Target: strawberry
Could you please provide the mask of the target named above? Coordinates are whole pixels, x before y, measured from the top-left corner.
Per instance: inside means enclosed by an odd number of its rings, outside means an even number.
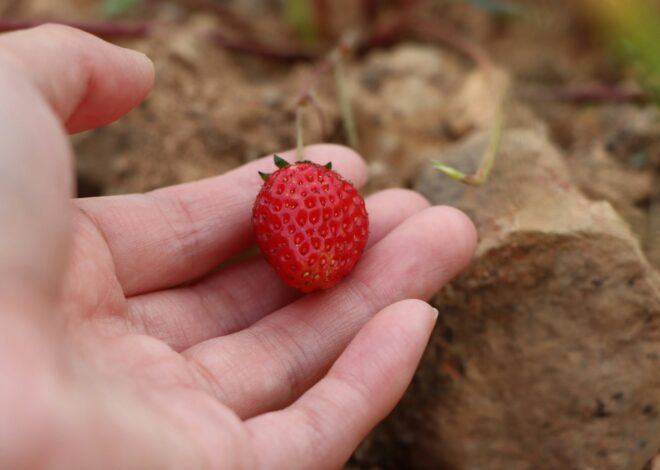
[[[271,175],[260,173],[265,182],[254,203],[252,220],[257,243],[269,263],[286,283],[306,293],[332,287],[351,272],[363,253],[368,237],[368,217],[364,201],[354,186],[331,169],[331,163],[323,166],[307,161],[291,164],[276,155],[274,159],[278,170]]]

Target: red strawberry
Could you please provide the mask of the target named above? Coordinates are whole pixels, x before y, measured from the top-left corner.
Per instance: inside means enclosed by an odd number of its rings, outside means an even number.
[[[265,182],[255,202],[253,209],[253,226],[257,242],[266,259],[286,283],[304,292],[330,288],[351,272],[364,250],[368,236],[368,217],[363,199],[352,184],[346,181],[337,173],[331,170],[331,163],[324,166],[309,162],[296,163],[291,165],[276,155],[275,162],[279,169],[271,175],[261,174]]]

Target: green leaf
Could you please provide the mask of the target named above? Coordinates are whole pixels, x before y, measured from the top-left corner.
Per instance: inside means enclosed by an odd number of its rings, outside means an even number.
[[[274,157],[274,161],[275,165],[279,168],[283,168],[289,166],[289,164],[287,161],[275,154]]]
[[[139,0],[105,0],[104,4],[103,9],[105,15],[110,17],[117,16],[121,15],[125,13],[136,6]]]
[[[464,182],[467,177],[467,175],[459,170],[449,166],[445,164],[434,160],[432,162],[432,166],[443,173],[447,176],[457,181]]]
[[[271,174],[267,173],[265,173],[260,171],[258,172],[263,181],[268,181],[269,178]]]
[[[331,170],[332,170],[332,162],[328,162],[325,166],[326,169]]]
[[[504,99],[501,99],[494,117],[494,121],[490,133],[488,145],[482,157],[480,165],[476,172],[470,174],[466,174],[457,169],[440,162],[433,160],[432,166],[446,175],[451,178],[466,184],[474,186],[480,186],[487,182],[500,149],[505,120],[504,111]]]

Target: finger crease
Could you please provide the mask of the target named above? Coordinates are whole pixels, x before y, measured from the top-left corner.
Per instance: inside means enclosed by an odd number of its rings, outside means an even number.
[[[221,336],[228,333],[227,323],[226,321],[228,317],[232,324],[240,323],[239,319],[244,317],[245,313],[243,308],[244,302],[240,302],[234,293],[232,289],[228,289],[221,285],[214,285],[213,297],[217,296],[221,298],[220,303],[209,295],[208,286],[202,284],[198,284],[191,287],[197,298],[200,306],[205,315],[213,321],[218,328],[214,336]],[[213,308],[213,305],[222,306],[222,314],[218,313],[218,308]]]
[[[178,198],[161,198],[151,193],[151,197],[161,217],[168,225],[179,247],[177,255],[183,257],[187,268],[191,268],[195,262],[194,255],[198,253],[199,235],[199,227],[191,213],[189,207],[183,201]],[[172,221],[172,216],[167,213],[163,207],[163,203],[173,204],[175,208],[172,212],[177,216],[184,219],[183,226],[186,228],[182,230],[177,227],[177,223]]]
[[[224,402],[227,395],[224,388],[216,376],[203,362],[203,360],[192,357],[187,357],[183,355],[187,362],[194,370],[199,378],[201,384],[211,396],[216,397],[220,402]]]

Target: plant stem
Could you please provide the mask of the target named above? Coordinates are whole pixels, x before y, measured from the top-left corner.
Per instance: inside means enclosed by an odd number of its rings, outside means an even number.
[[[304,109],[303,105],[296,107],[296,160],[299,162],[304,160],[304,150],[303,127],[303,119]]]
[[[556,99],[562,101],[580,103],[628,102],[641,102],[648,98],[643,91],[636,89],[616,86],[600,85],[585,85],[587,86],[569,87],[557,90],[556,95]]]
[[[344,62],[344,54],[341,50],[334,68],[335,74],[336,87],[338,95],[343,124],[349,145],[353,148],[357,148],[359,144],[359,140],[356,126],[352,109],[351,102],[346,81],[346,72]]]
[[[276,46],[255,41],[244,38],[240,39],[232,39],[220,31],[213,32],[212,39],[221,47],[231,50],[250,54],[273,60],[277,60],[286,62],[307,61],[314,60],[317,56],[314,52],[296,47]]]
[[[335,77],[337,73],[336,67],[343,55],[348,53],[356,44],[357,38],[353,36],[347,36],[341,41],[339,45],[323,58],[316,66],[308,81],[307,81],[296,102],[296,110],[310,104],[314,109],[318,117],[321,134],[324,140],[327,136],[327,127],[325,115],[315,96],[315,92],[321,80],[331,68],[335,68]],[[341,93],[338,92],[341,101]]]
[[[480,186],[487,182],[499,151],[505,122],[503,106],[504,100],[503,98],[496,111],[493,122],[493,127],[491,128],[488,145],[482,157],[480,165],[476,172],[469,174],[465,174],[459,170],[437,161],[432,161],[432,165],[437,169],[449,177],[466,184],[474,186]]]
[[[449,24],[436,19],[432,21],[417,17],[415,21],[415,25],[411,28],[411,33],[420,39],[432,42],[439,42],[450,47],[474,62],[477,65],[485,71],[488,71],[494,68],[494,64],[488,53],[481,46],[462,35],[455,28]]]
[[[376,22],[372,28],[368,37],[363,43],[359,45],[358,50],[361,54],[372,49],[384,47],[393,45],[410,36],[408,32],[409,27],[408,24],[410,17],[409,12],[402,12],[398,14],[381,15],[382,19]]]

